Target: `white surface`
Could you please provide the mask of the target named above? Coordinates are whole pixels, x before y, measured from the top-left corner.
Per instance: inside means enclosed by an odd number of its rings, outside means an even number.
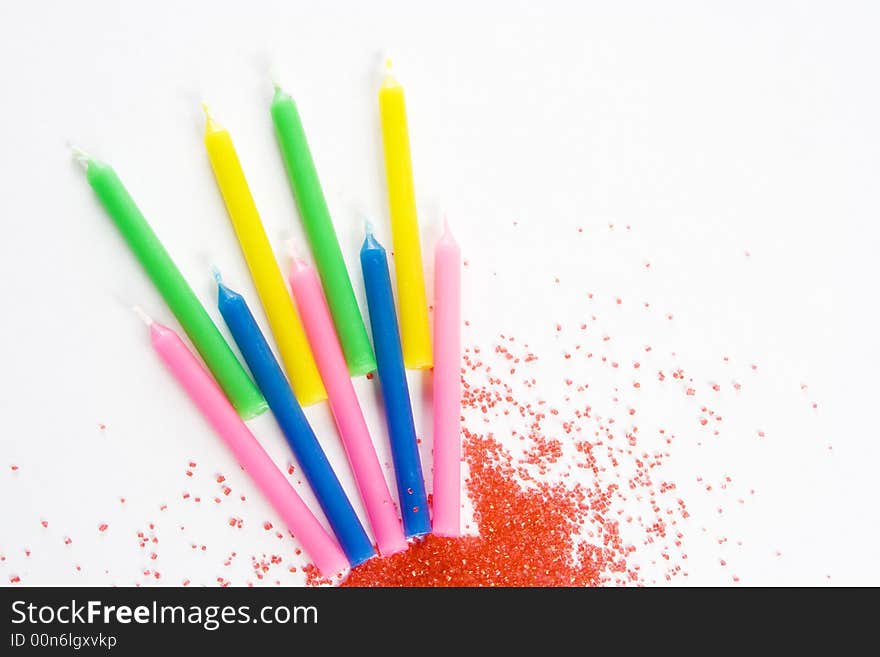
[[[272,242],[303,238],[273,136],[268,110],[270,66],[297,98],[348,263],[357,274],[361,207],[375,214],[380,239],[388,236],[375,92],[378,52],[389,48],[407,92],[417,190],[426,245],[437,233],[439,207],[447,207],[468,259],[465,342],[490,347],[498,332],[511,332],[544,353],[556,353],[554,323],[571,326],[599,307],[615,340],[608,352],[625,360],[649,339],[657,355],[677,351],[691,373],[733,380],[720,363],[725,354],[745,383],[742,396],[718,401],[733,423],[712,447],[697,448],[696,411],[642,396],[640,414],[687,426],[670,463],[692,516],[685,530],[690,584],[729,584],[732,570],[717,563],[727,554],[744,584],[880,584],[875,474],[880,452],[876,422],[878,179],[880,168],[877,8],[873,3],[742,2],[711,10],[705,3],[580,3],[448,2],[430,10],[405,2],[242,3],[5,2],[0,10],[2,235],[0,257],[3,284],[0,464],[0,585],[16,574],[24,584],[126,584],[155,582],[141,571],[156,568],[164,584],[215,584],[219,576],[240,585],[253,577],[250,555],[289,553],[292,545],[261,529],[262,519],[274,519],[151,354],[142,326],[125,306],[137,303],[167,323],[171,317],[98,206],[64,144],[69,140],[113,164],[217,322],[209,265],[218,264],[229,283],[256,299],[202,148],[201,99],[231,131]],[[731,473],[740,491],[757,490],[755,501],[719,518],[694,479]],[[283,465],[289,458],[270,417],[252,425]],[[152,520],[160,540],[154,563],[135,537]],[[568,366],[600,387],[608,374],[558,359],[557,380]],[[325,409],[309,410],[328,446],[336,443]],[[215,506],[217,471],[234,481],[231,498]],[[365,380],[358,383],[374,427],[381,427]],[[247,514],[245,529],[231,530],[227,518]],[[269,583],[299,581],[275,569]],[[181,500],[184,490],[203,497],[201,506]],[[190,459],[199,463],[192,479],[183,474]],[[655,313],[638,311],[649,300]]]

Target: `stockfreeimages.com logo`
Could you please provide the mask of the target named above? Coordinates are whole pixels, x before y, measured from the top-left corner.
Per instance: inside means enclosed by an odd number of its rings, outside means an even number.
[[[69,604],[53,605],[38,605],[19,600],[12,603],[12,624],[40,625],[57,624],[66,625],[102,623],[106,625],[119,624],[163,624],[198,625],[209,631],[217,630],[223,625],[252,623],[275,624],[318,624],[318,609],[314,606],[303,606],[269,605],[259,608],[255,614],[249,605],[236,606],[228,605],[163,605],[155,601],[147,605],[109,605],[95,599],[82,603],[72,600]]]

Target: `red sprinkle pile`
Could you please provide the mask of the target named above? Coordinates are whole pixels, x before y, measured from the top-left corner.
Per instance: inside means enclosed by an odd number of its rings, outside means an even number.
[[[646,583],[640,564],[647,558],[655,575],[659,571],[666,580],[685,574],[679,562],[688,556],[682,552],[682,534],[675,525],[689,516],[684,501],[676,496],[676,485],[660,477],[673,437],[662,429],[648,442],[653,448],[640,448],[639,428],[632,421],[635,410],[630,404],[619,410],[626,420],[599,416],[587,402],[589,384],[567,380],[559,408],[538,398],[532,366],[539,358],[513,338],[503,336],[486,362],[477,347],[465,350],[463,377],[464,459],[469,469],[467,488],[479,534],[453,539],[430,536],[391,558],[372,560],[353,570],[343,586],[585,586]],[[494,437],[493,431],[507,431],[522,444],[516,454]],[[574,469],[589,471],[589,476],[570,476]],[[312,569],[309,583],[321,583]],[[627,512],[635,503],[638,513]]]
[[[430,536],[414,545],[407,551],[387,559],[374,559],[353,571],[342,586],[583,586],[600,584],[605,567],[614,561],[613,549],[594,548],[584,543],[577,545],[573,537],[577,527],[577,519],[587,510],[584,501],[570,495],[559,487],[543,484],[532,490],[524,490],[516,480],[514,470],[500,444],[490,438],[471,437],[465,445],[466,459],[472,468],[467,490],[475,503],[480,535],[453,539]],[[571,556],[576,547],[582,562],[576,563]]]

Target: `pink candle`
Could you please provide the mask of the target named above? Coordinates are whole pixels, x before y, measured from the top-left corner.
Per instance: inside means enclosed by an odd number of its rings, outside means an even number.
[[[388,556],[406,549],[406,542],[401,523],[391,496],[358,401],[315,269],[295,257],[289,278],[294,297],[328,395],[329,403],[370,522],[381,556]]]
[[[442,536],[455,537],[460,535],[460,470],[461,454],[460,437],[461,425],[460,404],[461,400],[460,379],[461,337],[460,331],[461,313],[461,256],[459,248],[446,224],[443,235],[435,247],[434,312],[433,424],[434,434],[433,459],[433,533]]]
[[[293,533],[322,575],[331,578],[348,570],[348,560],[339,546],[324,529],[279,470],[234,409],[215,382],[173,330],[144,317],[150,328],[151,341],[154,349],[189,395],[203,414]]]

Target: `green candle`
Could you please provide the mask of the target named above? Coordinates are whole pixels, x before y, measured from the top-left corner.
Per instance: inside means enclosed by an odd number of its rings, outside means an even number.
[[[81,161],[86,168],[87,179],[102,204],[172,311],[233,405],[244,420],[253,417],[266,410],[266,402],[239,362],[150,226],[113,169],[108,165],[87,157],[82,157]]]
[[[343,258],[296,104],[288,94],[277,87],[271,106],[271,112],[276,134],[288,176],[323,287],[350,374],[357,376],[376,370],[376,362]]]

